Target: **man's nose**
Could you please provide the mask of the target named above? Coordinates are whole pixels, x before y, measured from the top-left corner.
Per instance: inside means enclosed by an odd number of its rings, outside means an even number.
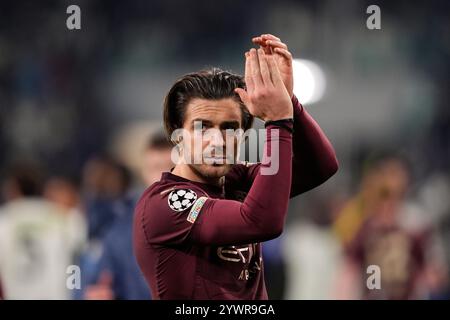
[[[220,147],[224,146],[225,142],[225,140],[221,131],[219,130],[214,129],[211,133],[209,138],[211,146]]]

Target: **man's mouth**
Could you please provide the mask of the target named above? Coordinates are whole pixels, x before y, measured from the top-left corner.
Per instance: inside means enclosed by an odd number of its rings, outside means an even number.
[[[227,161],[227,157],[223,156],[224,157],[215,156],[213,157],[204,157],[203,159],[205,163],[210,164],[225,164]]]

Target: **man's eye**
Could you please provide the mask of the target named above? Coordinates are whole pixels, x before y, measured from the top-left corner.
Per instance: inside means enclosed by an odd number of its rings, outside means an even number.
[[[237,126],[231,125],[229,126],[228,126],[222,129],[222,132],[225,134],[229,134],[229,133],[233,134],[238,128]]]
[[[208,127],[206,124],[203,124],[199,125],[197,124],[193,126],[193,129],[196,130],[201,129],[199,130],[204,131],[209,128]]]
[[[222,130],[237,130],[239,126],[235,124],[229,124],[224,126],[223,125]]]

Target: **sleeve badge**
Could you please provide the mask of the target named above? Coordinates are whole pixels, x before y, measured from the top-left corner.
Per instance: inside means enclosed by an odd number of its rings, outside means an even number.
[[[191,209],[189,214],[186,220],[193,224],[196,220],[200,212],[207,199],[207,197],[200,197],[194,204]]]
[[[189,189],[175,189],[169,194],[168,199],[168,204],[171,209],[175,211],[180,212],[185,210],[191,207],[197,199],[197,195],[193,190]]]

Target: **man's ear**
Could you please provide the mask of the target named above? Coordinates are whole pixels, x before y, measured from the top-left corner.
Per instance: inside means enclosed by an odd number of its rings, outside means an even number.
[[[183,133],[182,135],[183,129],[177,129],[173,131],[170,137],[170,141],[176,146],[180,143],[182,142],[183,138]]]
[[[171,138],[171,142],[175,145],[177,145],[182,141],[182,137],[181,135],[176,138],[177,139]]]

